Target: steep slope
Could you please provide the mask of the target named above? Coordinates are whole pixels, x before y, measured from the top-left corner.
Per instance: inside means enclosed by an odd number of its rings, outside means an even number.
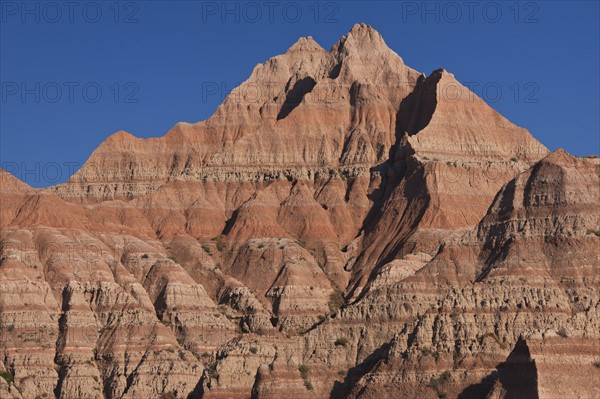
[[[484,215],[497,192],[504,183],[549,152],[524,129],[512,124],[456,80],[453,75],[443,70],[436,70],[428,77],[420,80],[415,89],[401,104],[397,120],[400,139],[394,153],[393,162],[387,172],[388,183],[381,195],[380,206],[366,223],[364,243],[364,250],[355,264],[354,289],[362,287],[375,267],[381,266],[410,252],[436,253],[442,237],[450,231],[473,227]]]
[[[25,197],[28,193],[32,193],[34,190],[26,184],[22,182],[6,171],[0,168],[0,195],[2,196],[3,200],[0,206],[0,229],[8,226],[17,215],[19,208]]]
[[[273,58],[255,68],[248,80],[234,90],[210,119],[194,124],[178,124],[164,138],[138,139],[122,131],[108,138],[92,155],[86,165],[65,184],[53,188],[64,200],[89,202],[116,198],[133,201],[136,208],[141,208],[160,239],[168,239],[184,233],[204,241],[225,232],[227,240],[240,245],[247,239],[275,235],[299,240],[316,253],[317,261],[327,266],[329,277],[342,288],[352,279],[350,293],[357,296],[375,268],[381,267],[407,251],[434,253],[446,231],[472,227],[480,220],[500,186],[548,152],[525,130],[510,123],[444,70],[436,70],[428,78],[407,67],[370,26],[358,24],[327,52],[310,38],[302,38],[284,54]],[[265,213],[278,216],[270,225],[252,222],[256,204],[271,193],[271,209]],[[339,251],[347,246],[358,249],[349,255],[354,265],[327,260],[349,258]],[[467,200],[472,205],[467,209],[461,206]]]
[[[13,397],[32,398],[44,395],[62,398],[83,397],[93,398],[155,396],[168,391],[188,393],[194,389],[204,366],[186,348],[199,353],[213,350],[228,340],[226,334],[235,335],[235,325],[221,316],[201,285],[194,281],[181,266],[168,259],[163,246],[150,234],[123,225],[113,213],[103,212],[102,207],[90,208],[68,203],[49,193],[26,189],[17,215],[8,226],[3,228],[0,237],[0,330],[2,334],[2,370],[10,384],[0,385],[0,393]],[[192,336],[202,344],[194,346],[185,342],[188,332],[176,330],[173,319],[183,320],[188,328],[195,327]],[[14,190],[2,190],[0,200],[4,205],[14,198]],[[127,209],[119,211],[122,217]]]
[[[598,341],[600,301],[599,283],[600,239],[597,233],[600,211],[600,160],[579,159],[559,150],[543,159],[504,186],[477,228],[456,239],[446,241],[435,257],[410,276],[400,281],[377,284],[380,276],[373,282],[373,287],[362,299],[342,312],[342,318],[358,319],[368,312],[370,318],[376,318],[380,326],[390,326],[378,330],[380,342],[385,340],[381,331],[387,330],[391,348],[370,367],[345,386],[348,397],[397,397],[401,391],[405,397],[436,397],[442,394],[460,398],[483,397],[489,393],[490,398],[533,397],[582,397],[596,391],[597,385],[582,383],[577,374],[584,371],[591,377],[599,372],[592,365],[600,355]],[[528,377],[526,369],[511,370],[513,377],[507,377],[508,369],[500,367],[500,378],[494,370],[508,356],[508,365],[513,361],[508,351],[518,345],[519,336],[533,341],[538,350],[535,370]],[[564,385],[559,388],[555,383],[558,355],[565,360]],[[405,326],[393,336],[395,322]],[[514,373],[519,374],[525,386],[519,386]],[[545,373],[542,390],[541,370]]]
[[[282,177],[313,180],[316,174],[339,173],[354,175],[387,158],[389,150],[394,143],[395,115],[402,99],[412,90],[420,74],[404,65],[400,57],[387,47],[380,35],[370,27],[358,24],[327,53],[311,38],[302,38],[284,54],[273,58],[255,68],[248,80],[235,89],[208,120],[191,125],[179,123],[164,137],[157,139],[138,139],[125,132],[116,133],[104,142],[92,155],[86,165],[65,184],[55,188],[64,197],[84,197],[88,199],[131,198],[147,192],[171,180],[183,180],[256,183]]]
[[[164,397],[188,398],[371,397],[486,397],[504,399],[526,392],[539,397],[590,395],[597,387],[577,375],[594,376],[599,326],[599,160],[578,159],[560,150],[551,154],[526,131],[505,119],[443,69],[426,76],[409,68],[372,27],[359,23],[327,52],[310,38],[302,38],[285,53],[257,66],[247,81],[234,90],[209,119],[193,124],[179,123],[162,138],[140,139],[122,131],[109,137],[66,184],[37,191],[0,170],[0,333],[0,396],[28,398],[37,396],[111,398]],[[570,360],[563,379],[555,363],[560,356]],[[511,384],[514,373],[523,377],[523,385]]]

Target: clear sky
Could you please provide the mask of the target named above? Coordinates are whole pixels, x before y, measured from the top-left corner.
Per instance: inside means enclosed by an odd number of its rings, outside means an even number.
[[[248,77],[255,65],[285,51],[301,36],[311,35],[327,50],[357,22],[367,22],[380,32],[389,46],[411,67],[427,74],[441,66],[454,74],[458,80],[475,87],[474,91],[511,121],[530,130],[534,136],[552,150],[561,147],[576,155],[598,154],[600,145],[599,104],[600,82],[599,1],[481,1],[433,2],[411,1],[301,1],[234,2],[210,1],[55,1],[0,1],[0,159],[1,165],[36,188],[63,182],[107,136],[121,129],[140,137],[162,136],[178,121],[195,122],[208,118],[231,89]]]

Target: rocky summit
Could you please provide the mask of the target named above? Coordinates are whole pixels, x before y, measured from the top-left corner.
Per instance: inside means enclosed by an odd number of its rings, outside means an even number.
[[[256,66],[249,78],[231,93],[209,119],[194,124],[178,123],[161,138],[141,139],[122,131],[109,136],[65,184],[35,190],[3,170],[0,175],[0,397],[26,399],[201,398],[228,399],[328,398],[589,399],[600,397],[600,159],[575,157],[561,150],[551,153],[525,129],[508,121],[442,68],[426,75],[409,68],[372,27],[358,23],[327,52],[310,37],[301,38],[284,53]]]

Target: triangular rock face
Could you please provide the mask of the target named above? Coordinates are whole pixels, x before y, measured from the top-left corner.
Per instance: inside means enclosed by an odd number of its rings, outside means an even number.
[[[455,79],[453,75],[443,70],[436,70],[428,78],[421,78],[414,91],[405,98],[400,106],[397,119],[397,133],[401,135],[387,177],[395,183],[385,185],[386,191],[382,194],[381,209],[365,222],[365,250],[356,264],[359,270],[355,277],[357,286],[363,285],[373,265],[380,265],[406,254],[407,243],[414,247],[414,251],[434,254],[440,242],[439,231],[462,229],[474,226],[485,214],[491,201],[504,183],[549,152],[525,130],[508,121]]]
[[[401,101],[413,89],[419,74],[405,65],[400,57],[387,47],[378,32],[365,25],[357,25],[327,53],[310,38],[302,38],[284,54],[272,58],[255,68],[248,80],[232,91],[215,113],[207,120],[193,125],[180,123],[161,139],[133,139],[130,135],[118,133],[110,137],[93,153],[88,162],[67,184],[56,187],[63,197],[93,199],[119,198],[128,199],[147,192],[168,181],[180,179],[254,182],[284,177],[313,179],[317,173],[341,173],[353,175],[367,171],[373,165],[387,160],[391,146],[395,143],[395,116]]]
[[[466,87],[459,83],[451,73],[441,69],[435,71],[418,85],[413,93],[405,100],[400,109],[401,115],[398,119],[401,131],[409,132],[408,144],[421,157],[438,158],[445,161],[484,159],[493,159],[508,160],[512,158],[522,161],[534,161],[548,153],[547,149],[533,138],[526,130],[513,124],[493,109]]]
[[[15,194],[22,195],[27,193],[33,191],[33,189],[25,183],[21,181],[17,178],[8,172],[0,168],[0,191],[3,195],[8,194]]]
[[[540,266],[551,277],[558,279],[569,278],[579,282],[583,279],[596,278],[598,258],[597,240],[600,217],[598,206],[600,195],[600,162],[596,159],[579,159],[560,149],[550,154],[521,175],[507,183],[498,194],[485,217],[479,225],[477,234],[482,243],[486,243],[486,262],[479,278],[494,278],[498,276],[516,274],[538,274]],[[565,253],[563,245],[568,241],[570,250]]]
[[[0,168],[0,195],[2,198],[2,202],[0,205],[0,228],[3,228],[9,225],[17,214],[19,207],[26,195],[32,193],[34,190],[26,184],[22,182],[11,174]]]
[[[576,158],[560,150],[551,154],[525,130],[509,122],[442,69],[425,76],[408,67],[372,27],[358,23],[327,52],[310,37],[299,39],[287,52],[256,66],[249,79],[236,88],[209,119],[193,124],[179,123],[162,138],[140,139],[121,131],[106,139],[69,183],[37,191],[0,170],[0,329],[11,341],[0,340],[0,396],[30,398],[50,392],[60,398],[215,397],[274,399],[289,391],[296,397],[400,398],[483,397],[496,387],[504,399],[511,385],[498,378],[496,367],[521,350],[520,336],[541,344],[534,355],[540,396],[559,391],[562,398],[592,392],[595,386],[575,389],[569,380],[584,386],[571,367],[563,389],[550,382],[557,373],[544,353],[567,353],[581,346],[586,374],[600,354],[590,342],[598,337],[599,160]],[[524,388],[533,388],[532,376],[522,374]],[[26,331],[44,329],[44,334],[31,337]]]
[[[235,89],[208,120],[191,125],[180,122],[165,137],[154,139],[137,139],[123,132],[113,135],[94,152],[84,167],[65,184],[52,189],[68,201],[94,202],[109,199],[133,199],[147,203],[146,212],[159,237],[166,238],[183,233],[209,238],[222,232],[234,232],[230,239],[260,237],[262,230],[247,223],[248,211],[235,213],[243,204],[275,181],[300,182],[317,203],[303,200],[304,214],[320,218],[307,225],[277,217],[278,225],[267,229],[324,247],[346,247],[363,232],[365,252],[360,255],[352,276],[355,287],[362,287],[373,268],[397,257],[400,250],[416,233],[423,234],[423,240],[418,236],[412,241],[428,244],[419,251],[433,253],[440,240],[435,230],[472,227],[480,220],[501,185],[548,152],[525,130],[513,125],[443,70],[437,70],[427,78],[405,65],[402,59],[387,46],[379,33],[366,24],[357,24],[327,52],[311,38],[302,38],[284,54],[272,58],[255,68],[248,80]],[[185,200],[162,209],[159,188],[174,180],[186,180],[193,189],[210,195],[215,215],[209,227],[198,228]],[[316,235],[303,233],[307,227],[320,225],[327,230]],[[289,203],[296,194],[291,187],[278,202]],[[164,226],[166,214],[178,224]],[[326,212],[311,210],[318,203]],[[344,231],[332,232],[328,225]],[[469,209],[459,206],[466,202],[470,203]]]

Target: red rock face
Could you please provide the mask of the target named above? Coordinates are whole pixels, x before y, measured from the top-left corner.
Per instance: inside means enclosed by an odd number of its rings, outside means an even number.
[[[0,197],[0,352],[0,397],[116,398],[161,397],[250,398],[308,397],[415,398],[460,397],[592,397],[599,387],[591,382],[598,371],[598,279],[600,220],[598,159],[579,159],[560,150],[551,154],[524,129],[509,122],[442,69],[425,76],[406,66],[371,27],[360,23],[327,52],[310,38],[302,38],[285,53],[257,66],[247,81],[233,91],[210,119],[194,124],[179,123],[161,138],[139,139],[123,131],[110,136],[67,183],[36,191],[2,170]],[[563,377],[555,365],[558,358],[570,359]]]

